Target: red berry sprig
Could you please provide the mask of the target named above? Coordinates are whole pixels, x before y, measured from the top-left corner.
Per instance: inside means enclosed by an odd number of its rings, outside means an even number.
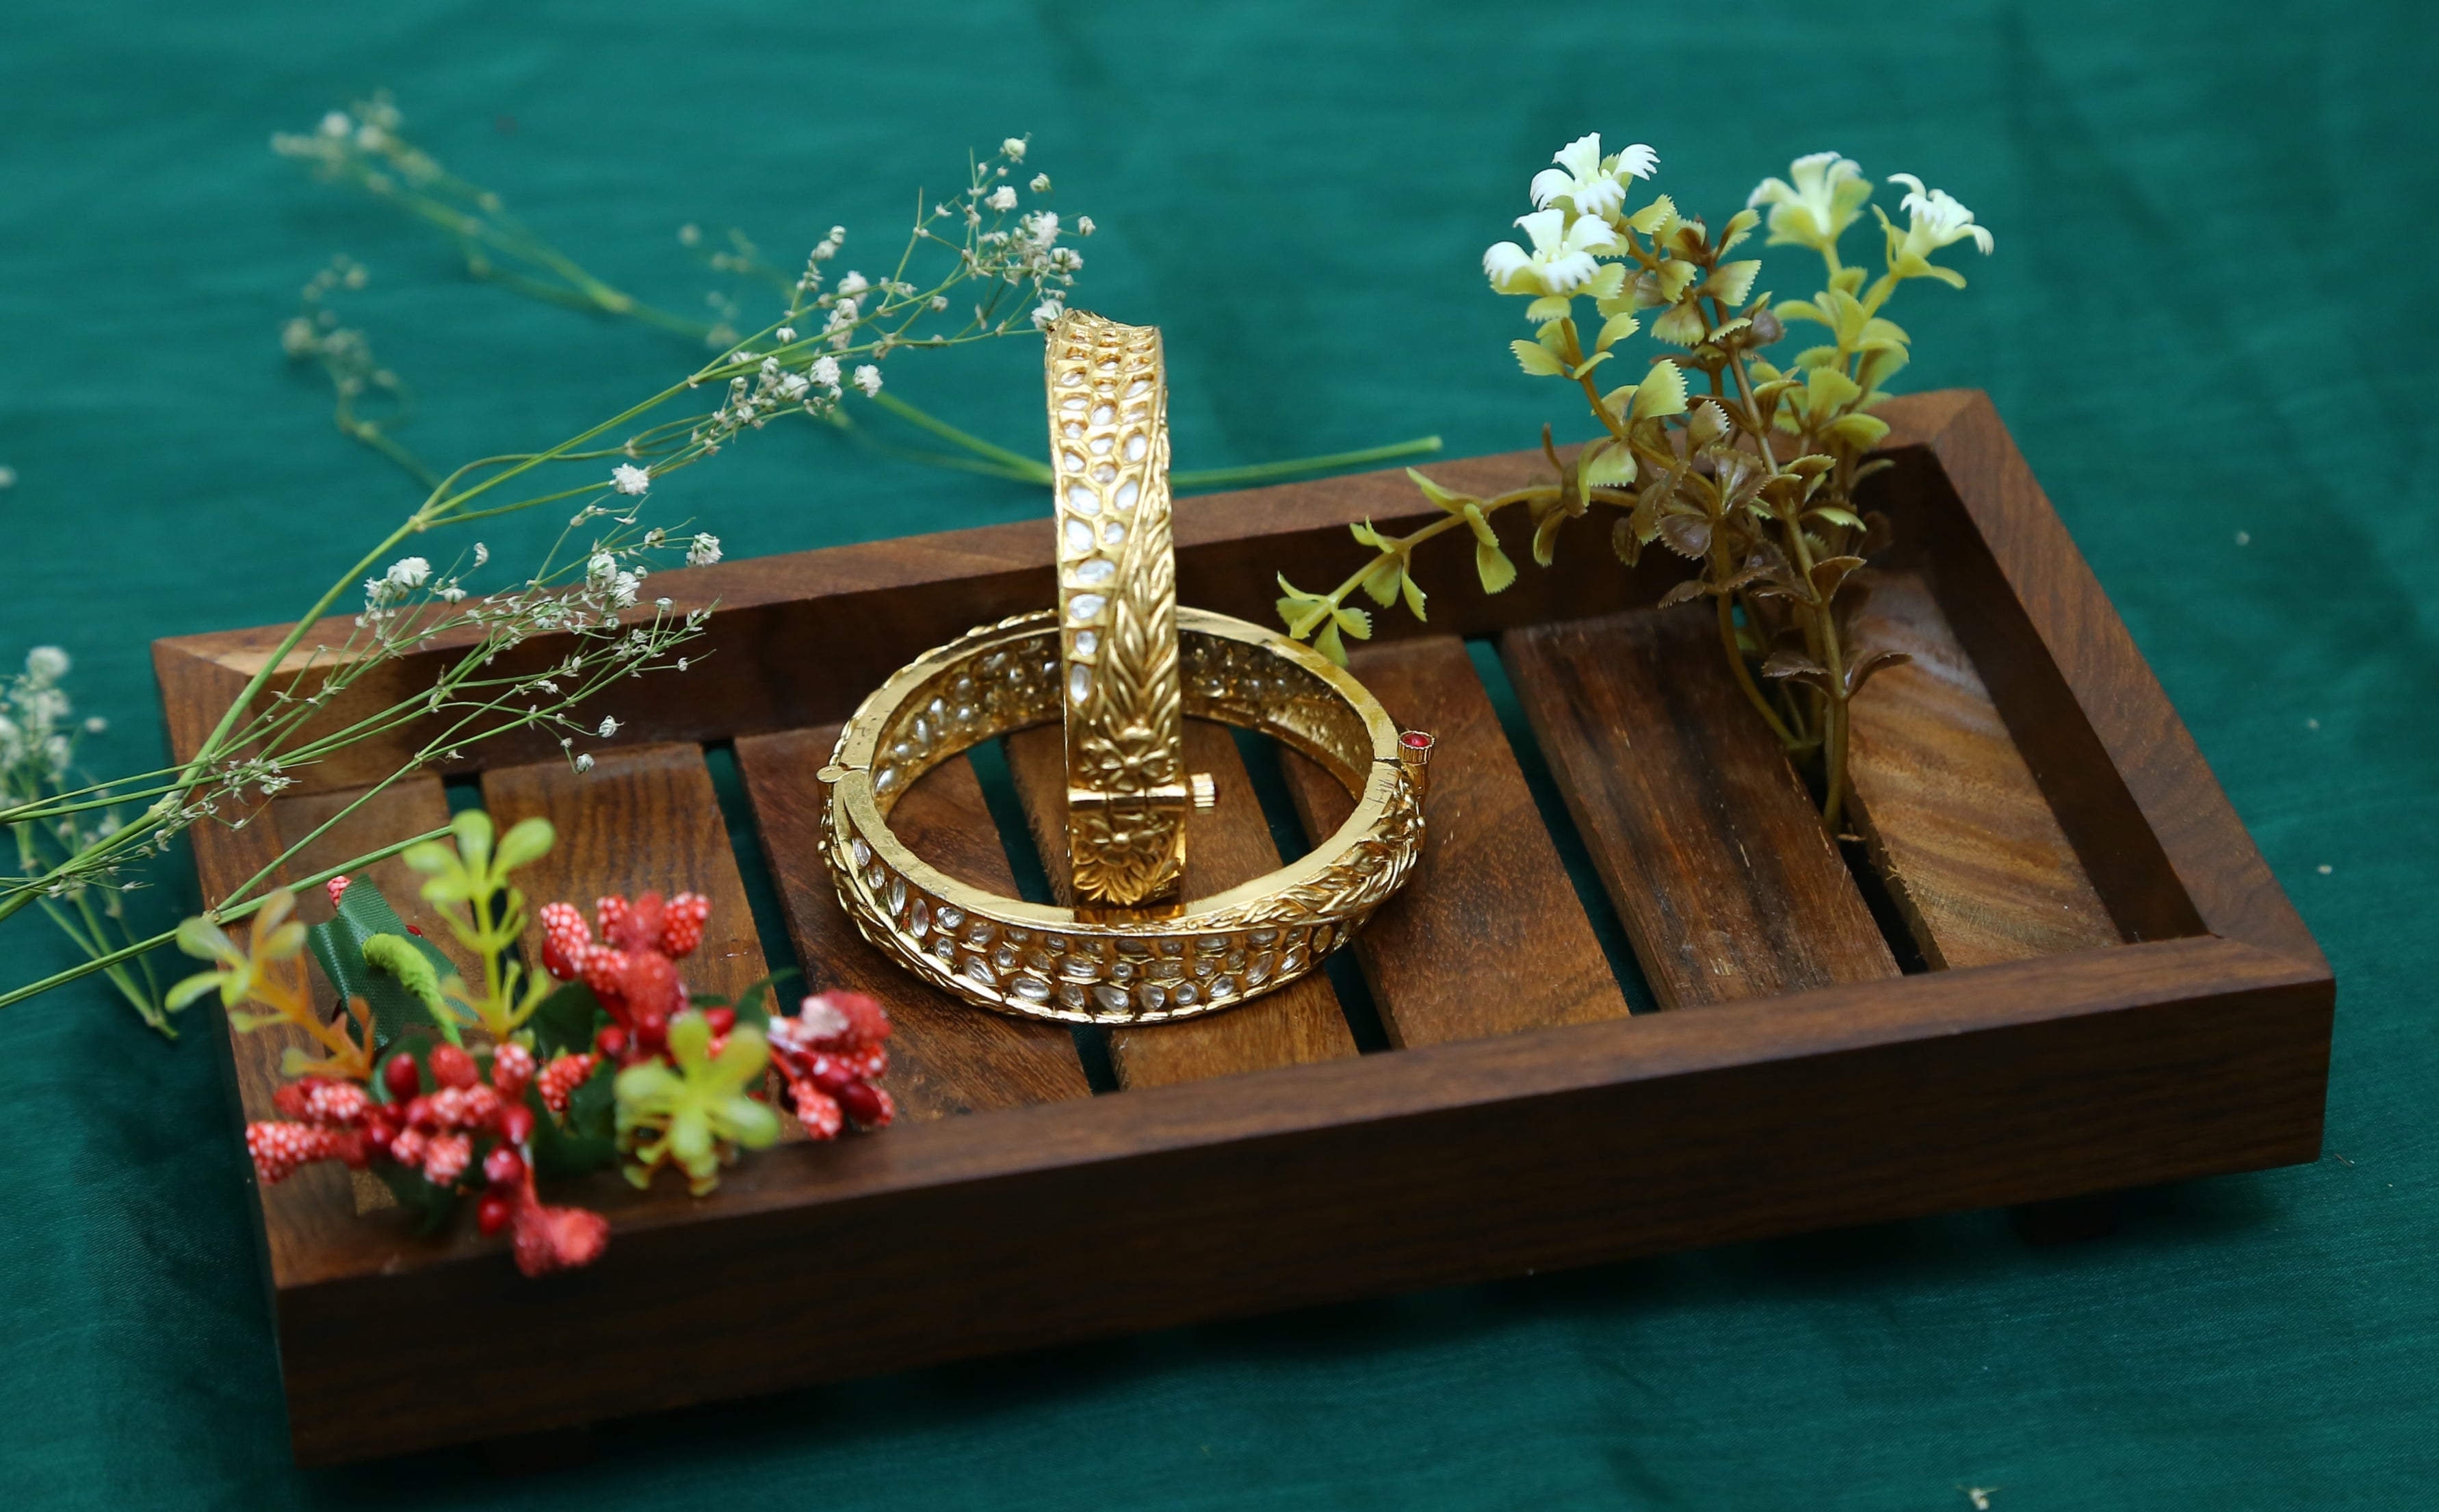
[[[875,999],[860,993],[837,992],[806,997],[794,1017],[773,1015],[767,1031],[773,1060],[782,1074],[792,1109],[810,1137],[827,1140],[837,1136],[848,1116],[863,1129],[883,1128],[895,1118],[894,1099],[877,1084],[888,1067],[884,1043],[892,1029],[886,1013]]]

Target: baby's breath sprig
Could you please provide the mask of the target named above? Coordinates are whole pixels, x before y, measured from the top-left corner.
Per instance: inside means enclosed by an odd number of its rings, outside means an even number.
[[[1080,260],[1059,245],[1058,218],[1041,210],[1017,215],[1006,168],[1024,159],[1024,142],[1010,138],[996,157],[971,165],[964,193],[923,213],[885,276],[828,275],[846,237],[836,227],[810,250],[776,318],[657,393],[545,451],[477,459],[436,480],[418,507],[365,553],[296,620],[186,763],[110,783],[9,794],[0,826],[46,827],[117,804],[146,806],[108,834],[79,835],[71,848],[0,882],[0,921],[34,903],[119,882],[121,872],[199,821],[241,827],[305,768],[367,739],[414,728],[418,744],[396,770],[311,833],[295,837],[260,872],[205,911],[213,925],[242,919],[264,905],[257,891],[323,834],[398,780],[512,731],[556,733],[579,772],[594,760],[577,742],[614,736],[619,720],[579,719],[576,708],[625,679],[687,668],[684,647],[701,632],[708,611],[677,612],[668,598],[639,607],[652,566],[678,552],[695,566],[718,560],[718,538],[645,524],[640,513],[657,482],[782,418],[829,414],[848,385],[877,395],[883,363],[900,349],[947,347],[1027,330],[1056,318]],[[418,536],[569,501],[579,506],[543,563],[519,584],[479,596],[467,581],[490,558],[479,541],[444,569],[407,550]],[[433,646],[455,650],[433,685],[367,715],[342,700],[374,669]],[[140,957],[174,939],[169,932],[114,944],[86,934],[84,965],[0,994],[0,1007]],[[543,675],[499,670],[499,656],[540,635],[562,636],[571,649]],[[305,645],[324,618],[360,591],[363,604],[341,646]],[[294,884],[307,886],[435,837],[413,835]],[[314,136],[358,142],[386,128],[338,116]],[[507,486],[573,467],[577,480],[519,498]],[[332,327],[312,321],[318,357],[351,373],[360,354],[329,354]],[[719,396],[712,408],[655,418],[708,392]]]
[[[771,357],[773,343],[742,336],[737,296],[716,288],[707,296],[714,319],[704,322],[652,304],[611,284],[511,213],[500,193],[454,173],[405,134],[403,116],[385,91],[327,115],[313,132],[276,134],[274,151],[308,165],[323,179],[356,188],[440,230],[457,245],[470,275],[529,297],[646,324],[726,350]],[[1074,243],[1097,229],[1089,214],[1066,222],[1045,205],[1055,187],[1049,173],[1025,169],[1026,138],[1012,137],[972,169],[966,189],[918,219],[915,240],[979,258],[971,272],[984,275],[993,263],[1021,269],[1025,288],[1012,309],[1043,329],[1057,316],[1084,258]],[[935,417],[882,387],[877,364],[833,368],[824,386],[834,392],[813,416],[854,439],[907,460],[1049,488],[1056,480],[1043,457],[993,444]],[[343,326],[323,301],[338,290],[362,287],[363,270],[342,260],[343,284],[323,274],[304,291],[305,310],[282,330],[293,356],[318,359],[333,382],[339,428],[431,482],[390,432],[407,406],[396,377],[371,364],[362,332]],[[712,272],[792,300],[805,292],[802,273],[773,262],[751,238],[734,228],[713,235],[692,222],[678,228],[678,240]],[[1171,484],[1187,489],[1235,487],[1437,452],[1437,436],[1349,452],[1221,469],[1176,471]],[[898,446],[876,439],[838,400],[848,390],[956,450]],[[890,294],[891,278],[874,282],[851,271],[829,293],[867,313]],[[389,423],[364,416],[353,400],[360,394],[392,399],[397,413]],[[776,393],[755,392],[756,414],[791,401],[787,384]],[[845,232],[835,228],[809,272],[838,254]],[[823,337],[831,337],[834,303],[824,305]],[[945,294],[931,290],[932,313],[946,313]]]
[[[1532,245],[1499,242],[1484,258],[1493,290],[1528,298],[1536,338],[1510,343],[1522,370],[1577,387],[1603,432],[1562,465],[1544,426],[1543,450],[1558,479],[1479,499],[1411,475],[1443,517],[1402,538],[1359,524],[1354,538],[1377,554],[1331,592],[1306,593],[1281,578],[1280,614],[1292,634],[1343,660],[1344,635],[1369,636],[1370,616],[1345,602],[1359,589],[1383,606],[1399,599],[1420,620],[1426,604],[1408,569],[1418,545],[1462,527],[1471,534],[1483,590],[1498,594],[1517,577],[1492,521],[1504,508],[1525,506],[1536,562],[1550,565],[1561,527],[1597,505],[1619,510],[1610,535],[1618,558],[1630,566],[1653,542],[1701,564],[1695,577],[1664,596],[1663,606],[1711,598],[1724,652],[1744,693],[1792,757],[1818,764],[1825,822],[1835,830],[1845,800],[1849,703],[1874,673],[1907,658],[1857,647],[1852,627],[1869,593],[1863,559],[1886,541],[1886,519],[1855,510],[1855,486],[1888,463],[1865,457],[1889,428],[1869,411],[1887,398],[1886,381],[1907,363],[1911,337],[1880,313],[1899,285],[1924,276],[1962,288],[1964,276],[1929,260],[1932,252],[1968,239],[1987,254],[1992,237],[1960,203],[1903,173],[1902,230],[1874,205],[1884,236],[1884,272],[1865,289],[1866,269],[1843,264],[1837,244],[1873,197],[1858,165],[1831,151],[1797,159],[1788,181],[1767,178],[1716,234],[1663,195],[1629,210],[1635,187],[1658,169],[1657,153],[1640,143],[1604,157],[1596,133],[1564,147],[1529,186],[1535,211],[1517,220]],[[1753,294],[1761,261],[1728,258],[1762,222],[1767,205],[1770,244],[1808,246],[1824,258],[1826,286],[1811,299],[1772,306],[1771,294]],[[1667,346],[1640,380],[1603,391],[1598,373],[1655,309],[1650,334]],[[1785,371],[1757,355],[1782,339],[1790,319],[1825,326],[1835,339],[1805,349]],[[1574,317],[1576,298],[1591,298],[1601,323],[1589,340]]]

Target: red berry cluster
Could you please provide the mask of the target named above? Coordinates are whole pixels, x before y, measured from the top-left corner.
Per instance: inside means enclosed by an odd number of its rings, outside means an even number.
[[[884,1042],[892,1031],[888,1016],[875,999],[860,993],[835,992],[804,998],[795,1017],[773,1015],[767,1031],[772,1058],[783,1076],[792,1109],[809,1134],[815,1139],[833,1139],[843,1128],[843,1113],[866,1130],[889,1125],[895,1114],[894,1100],[877,1083],[888,1067]]]
[[[275,1094],[275,1105],[287,1121],[253,1122],[246,1130],[247,1146],[261,1182],[276,1183],[311,1160],[337,1159],[359,1170],[383,1158],[442,1188],[455,1186],[472,1164],[476,1139],[495,1141],[482,1165],[489,1188],[478,1206],[478,1221],[487,1235],[513,1222],[516,1263],[528,1276],[587,1263],[599,1255],[609,1236],[607,1220],[588,1211],[543,1207],[536,1195],[527,1152],[537,1117],[524,1096],[537,1076],[535,1057],[522,1044],[508,1042],[494,1050],[487,1083],[479,1061],[460,1045],[435,1045],[420,1067],[410,1054],[392,1055],[379,1076],[391,1100],[383,1103],[355,1082],[316,1076],[287,1083]],[[435,1086],[424,1091],[426,1069]]]
[[[687,1007],[688,998],[674,963],[700,947],[710,908],[709,899],[688,892],[664,901],[655,892],[632,901],[616,896],[604,896],[596,902],[599,941],[572,903],[545,904],[540,915],[544,935],[543,965],[552,976],[563,981],[582,979],[613,1021],[596,1035],[597,1050],[626,1065],[655,1058],[665,1047],[668,1020]],[[714,1017],[714,1033],[724,1033],[727,1026]]]

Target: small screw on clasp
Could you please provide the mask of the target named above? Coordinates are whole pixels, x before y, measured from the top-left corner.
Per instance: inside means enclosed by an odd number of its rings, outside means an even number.
[[[1398,738],[1398,760],[1415,790],[1417,800],[1425,796],[1428,790],[1428,768],[1436,744],[1436,738],[1429,732],[1417,730],[1406,730]]]

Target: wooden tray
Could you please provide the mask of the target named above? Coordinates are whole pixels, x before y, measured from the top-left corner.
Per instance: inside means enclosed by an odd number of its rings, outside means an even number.
[[[872,991],[897,1017],[891,1083],[906,1116],[885,1134],[764,1151],[699,1202],[672,1180],[638,1194],[609,1173],[575,1196],[614,1219],[608,1254],[589,1271],[532,1283],[472,1231],[423,1241],[330,1166],[258,1193],[295,1452],[306,1463],[353,1459],[1055,1343],[1736,1240],[2309,1161],[2320,1149],[2334,980],[1984,395],[1949,391],[1896,400],[1878,494],[1902,543],[1871,612],[1919,661],[1883,675],[1856,707],[1862,865],[1843,858],[1719,663],[1701,614],[1648,608],[1684,568],[1661,553],[1625,573],[1594,523],[1504,596],[1482,596],[1458,551],[1425,564],[1431,624],[1386,613],[1355,667],[1402,721],[1438,731],[1425,869],[1354,947],[1362,979],[1316,977],[1236,1011],[1178,1025],[1081,1033],[961,1009],[889,968],[844,922],[815,855],[816,780],[839,720],[894,667],[971,626],[1052,601],[1052,532],[1036,522],[738,562],[652,579],[684,607],[718,601],[707,658],[616,698],[630,733],[582,779],[548,746],[493,747],[476,779],[494,815],[550,814],[564,840],[527,888],[540,898],[692,885],[718,904],[691,985],[729,992],[765,970],[738,856],[767,862],[792,952],[813,985]],[[1333,582],[1358,560],[1348,521],[1409,528],[1429,507],[1391,471],[1183,502],[1176,515],[1183,600],[1268,622],[1275,572]],[[396,763],[396,752],[356,749],[241,827],[194,831],[204,888],[217,896]],[[900,833],[952,872],[1012,892],[1011,865],[968,761],[928,776],[899,809]],[[154,654],[176,751],[187,755],[279,633],[266,629],[159,642]],[[1197,726],[1196,766],[1220,774],[1223,801],[1192,839],[1197,896],[1278,864],[1273,834],[1227,734]],[[443,821],[449,795],[436,774],[400,785],[323,847],[333,860]],[[1059,834],[1056,732],[1029,732],[1004,749],[1036,834]],[[248,1117],[268,1115],[280,1041],[269,1034],[229,1040],[235,1094]],[[1531,732],[1504,730],[1464,637],[1493,639]],[[1526,453],[1434,466],[1444,482],[1490,491],[1544,466]],[[1346,800],[1294,756],[1283,775],[1309,827],[1334,826]],[[429,678],[436,649],[381,674],[383,703]],[[1611,916],[1632,945],[1625,987],[1601,940]],[[725,810],[713,770],[733,762],[743,781]],[[1561,859],[1571,849],[1598,876],[1579,893]],[[394,865],[375,874],[403,905],[414,890]]]

